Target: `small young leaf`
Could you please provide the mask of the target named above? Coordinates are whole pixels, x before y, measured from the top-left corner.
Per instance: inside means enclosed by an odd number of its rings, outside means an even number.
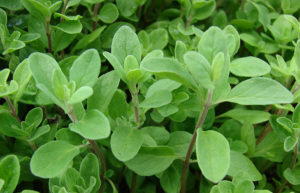
[[[228,171],[230,162],[230,149],[229,144],[226,138],[218,132],[210,130],[211,131],[198,131],[197,139],[196,144],[196,152],[198,164],[202,172],[205,177],[213,182],[217,183],[225,177]]]
[[[77,34],[81,32],[82,28],[82,23],[81,25],[80,21],[76,20],[66,20],[62,22],[55,26],[53,27],[68,34]]]
[[[88,98],[93,94],[93,89],[91,87],[87,86],[83,86],[81,87],[75,91],[75,93],[73,94],[68,102],[68,104],[74,104],[79,103]]]
[[[52,178],[59,175],[60,174],[67,168],[68,164],[72,161],[74,157],[80,153],[79,148],[78,146],[75,146],[63,141],[52,141],[43,145],[36,151],[34,153],[31,160],[30,165],[31,171],[33,174],[42,178]]]
[[[285,139],[284,144],[284,149],[287,153],[288,152],[292,151],[297,144],[298,142],[298,138],[292,137],[293,136],[289,136]]]
[[[101,112],[97,110],[93,109],[86,112],[85,116],[79,122],[75,123],[71,123],[69,126],[71,130],[72,131],[79,134],[80,135],[85,138],[94,140],[107,138],[109,136],[110,132],[110,125],[108,120],[105,115]]]
[[[99,173],[99,163],[98,159],[95,154],[89,153],[84,157],[80,165],[80,175],[85,181],[86,185],[92,184],[91,183],[92,178],[93,176],[96,180],[96,183],[94,187],[93,188],[92,192],[97,192],[99,189],[101,183]],[[94,169],[91,169],[92,168]]]
[[[300,183],[300,169],[299,167],[295,167],[297,168],[294,168],[294,170],[292,170],[289,168],[285,169],[285,172],[284,170],[283,175],[288,182],[293,185],[299,185]]]

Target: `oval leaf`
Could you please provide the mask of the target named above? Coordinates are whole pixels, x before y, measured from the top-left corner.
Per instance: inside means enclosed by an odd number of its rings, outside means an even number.
[[[172,148],[160,146],[162,147],[142,147],[138,153],[134,158],[126,162],[125,163],[128,168],[132,170],[136,173],[141,176],[150,176],[161,172],[167,169],[172,163],[176,157],[175,153]]]
[[[0,186],[1,192],[8,193],[13,193],[18,183],[20,174],[20,165],[17,156],[13,155],[8,155],[1,160],[0,165],[0,179],[4,180],[4,183],[1,189],[1,185]]]
[[[103,139],[108,137],[110,133],[110,126],[109,121],[103,113],[97,110],[93,109],[94,110],[87,111],[87,112],[83,118],[83,119],[76,123],[71,123],[69,126],[71,130],[72,131],[79,134],[80,135],[85,138],[93,140]]]
[[[74,157],[80,153],[79,148],[78,146],[75,146],[63,141],[51,141],[41,146],[33,155],[30,164],[31,171],[33,174],[42,178],[52,178],[59,175],[60,174],[65,170]]]
[[[204,176],[211,181],[216,183],[223,179],[226,175],[228,171],[230,163],[230,149],[229,144],[225,137],[221,134],[215,131],[209,130],[211,131],[199,131],[197,136],[196,147],[196,152],[198,164]]]
[[[230,65],[230,70],[234,75],[242,77],[253,77],[262,76],[270,72],[271,69],[269,65],[264,61],[258,58],[250,56],[247,57],[239,58],[232,61]]]
[[[143,143],[143,137],[141,131],[131,127],[127,126],[122,126],[124,127],[117,127],[113,133],[111,137],[111,146],[112,152],[117,159],[121,161],[127,161],[133,158],[138,152],[140,148]]]
[[[232,89],[229,94],[227,99],[224,100],[243,105],[263,105],[283,103],[291,103],[293,100],[293,94],[278,82],[269,78],[261,77],[255,77],[257,78],[252,78],[244,81],[239,84]]]

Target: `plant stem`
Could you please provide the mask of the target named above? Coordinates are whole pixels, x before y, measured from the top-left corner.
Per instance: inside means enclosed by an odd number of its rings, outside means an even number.
[[[11,101],[9,97],[7,96],[6,95],[5,99],[8,104],[9,107],[11,111],[11,113],[16,119],[19,123],[20,125],[21,121],[19,117],[16,112],[16,110]]]
[[[64,15],[66,11],[67,6],[69,2],[69,0],[66,0],[62,9],[61,15],[62,13]],[[62,16],[60,19],[60,22],[63,22],[64,20],[64,19]]]
[[[88,138],[89,144],[90,142],[91,147],[95,153],[98,157],[101,163],[101,168],[100,177],[101,183],[99,191],[99,193],[102,193],[104,189],[104,182],[105,178],[104,177],[106,170],[106,166],[105,159],[100,149],[97,144],[94,140],[89,140]]]
[[[64,15],[66,11],[67,6],[69,2],[69,0],[66,0],[62,9],[61,15],[62,13]],[[63,60],[64,58],[64,50],[61,50],[61,56]],[[62,16],[60,19],[60,22],[63,22],[64,20],[64,19]]]
[[[95,21],[93,23],[93,31],[95,31],[97,27],[97,22],[96,17],[98,13],[99,9],[99,3],[97,3],[94,7],[94,12],[93,10],[94,16]]]
[[[191,157],[196,141],[197,135],[197,129],[202,127],[203,124],[207,115],[209,108],[211,104],[212,95],[212,91],[210,90],[209,89],[203,111],[199,116],[199,118],[194,131],[191,142],[190,142],[183,166],[181,180],[181,193],[185,193],[186,191],[186,181],[187,173],[190,161],[189,161]]]
[[[141,125],[140,122],[138,106],[137,107],[138,101],[138,94],[139,90],[137,89],[136,88],[133,94],[132,92],[133,107],[134,109],[135,119],[138,126],[138,129],[141,129]],[[135,191],[136,184],[136,180],[137,174],[133,172],[132,173],[132,179],[131,184],[130,193],[134,193]]]
[[[138,102],[138,92],[136,92],[132,94],[133,103],[135,118],[136,122],[138,125],[139,126],[138,129],[141,129],[140,122],[139,111],[137,106]]]
[[[106,170],[106,166],[105,159],[102,153],[100,148],[99,148],[97,144],[94,140],[86,139],[90,144],[93,151],[98,157],[101,163],[101,168],[100,177],[101,183],[99,191],[99,193],[103,193],[104,187],[104,182],[105,178],[104,177]],[[74,113],[73,108],[72,108],[70,112],[68,114],[70,117],[72,121],[72,122],[76,123],[77,121],[76,117]]]
[[[297,160],[298,154],[298,143],[297,143],[294,149],[294,152],[291,164],[291,170],[294,170]]]
[[[46,21],[46,33],[48,41],[48,49],[51,54],[53,53],[52,48],[51,38],[50,25],[50,20],[48,21]]]
[[[131,186],[130,193],[134,193],[135,191],[136,184],[136,180],[137,174],[133,172],[132,173],[132,177]]]
[[[187,29],[190,25],[192,20],[192,15],[191,13],[187,19],[185,28]]]
[[[260,144],[271,131],[272,130],[272,126],[271,125],[269,121],[259,136],[256,142],[256,146]],[[281,109],[279,110],[275,113],[275,114],[279,116],[283,114],[283,110]]]

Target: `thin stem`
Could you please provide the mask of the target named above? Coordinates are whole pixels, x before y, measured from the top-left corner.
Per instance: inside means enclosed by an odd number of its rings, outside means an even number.
[[[132,177],[131,186],[130,193],[134,193],[135,191],[136,184],[136,180],[137,174],[133,172],[132,173]]]
[[[104,189],[104,182],[105,178],[104,177],[106,170],[106,166],[105,159],[100,149],[97,144],[94,140],[89,140],[88,138],[89,144],[90,142],[91,147],[95,153],[98,157],[101,163],[101,168],[100,177],[101,183],[99,191],[99,193],[102,193]]]
[[[50,27],[50,21],[46,21],[46,33],[48,41],[48,49],[51,54],[53,53],[52,48],[51,36]]]
[[[203,124],[207,115],[209,108],[211,104],[212,95],[212,91],[208,91],[207,97],[205,102],[203,111],[199,116],[199,118],[194,131],[191,142],[190,142],[183,166],[181,180],[181,193],[185,193],[186,191],[186,181],[187,173],[190,161],[191,156],[196,142],[197,133],[197,129],[202,127]]]
[[[298,143],[297,143],[294,149],[294,152],[291,164],[291,170],[294,170],[297,160],[298,154]]]
[[[137,107],[138,103],[138,95],[139,89],[135,89],[134,93],[132,93],[133,107],[134,109],[135,119],[138,126],[138,129],[141,129],[141,125],[140,122],[138,106]],[[131,184],[130,193],[134,193],[135,191],[136,184],[136,180],[137,174],[133,172],[132,175],[132,179]]]
[[[271,125],[269,121],[259,136],[256,142],[256,145],[259,145],[271,131],[272,130],[272,126]],[[277,111],[276,114],[277,115],[279,116],[283,114],[284,111],[281,109]]]
[[[99,193],[103,193],[104,187],[104,180],[105,180],[104,176],[106,172],[106,166],[105,159],[102,153],[100,148],[98,147],[97,143],[93,140],[87,139],[87,140],[90,144],[93,151],[98,157],[101,163],[101,168],[100,177],[101,183],[99,191]],[[76,117],[74,113],[73,108],[71,108],[70,112],[68,114],[73,122],[76,123],[77,121]]]
[[[66,0],[62,9],[61,15],[62,13],[64,15],[66,11],[68,3],[69,3],[69,0]],[[64,50],[61,50],[61,56],[63,60],[64,58]],[[62,16],[60,19],[60,22],[63,22],[64,20],[64,19]]]
[[[11,101],[9,97],[7,96],[6,95],[5,99],[8,104],[9,107],[11,111],[11,113],[16,119],[19,123],[20,125],[21,121],[19,117],[16,112],[16,110]]]
[[[94,7],[94,11],[93,12],[95,21],[93,23],[93,31],[95,31],[97,27],[97,23],[96,16],[98,15],[99,7],[99,3],[97,3]]]
[[[192,20],[192,15],[191,13],[187,19],[185,28],[187,29],[190,25]]]
[[[69,2],[69,0],[66,0],[62,9],[61,15],[62,13],[64,15],[66,11],[67,6]],[[62,16],[60,19],[60,22],[63,22],[64,20],[64,19]]]
[[[138,103],[138,92],[136,92],[132,94],[133,104],[135,117],[136,123],[137,123],[139,127],[138,128],[138,129],[142,128],[140,126],[140,120],[138,106],[137,107]]]
[[[247,0],[241,0],[241,10],[244,10],[244,7]]]

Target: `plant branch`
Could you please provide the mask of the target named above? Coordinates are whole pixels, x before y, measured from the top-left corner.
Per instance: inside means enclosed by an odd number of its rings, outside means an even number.
[[[93,31],[95,31],[97,27],[97,23],[96,16],[98,15],[99,9],[99,3],[97,3],[94,7],[94,11],[93,12],[94,16],[93,14],[95,21],[93,21]]]
[[[139,114],[138,105],[137,107],[138,103],[138,95],[139,89],[135,89],[134,93],[132,93],[133,107],[134,109],[135,119],[138,126],[138,129],[141,129],[140,119]],[[133,172],[132,173],[132,179],[131,184],[130,193],[134,193],[135,191],[136,184],[136,180],[137,174]]]
[[[69,2],[69,0],[66,0],[62,9],[61,15],[62,13],[64,15],[66,11],[67,6]],[[62,16],[60,19],[60,22],[63,22],[64,20],[64,19]]]
[[[105,159],[102,153],[100,148],[99,148],[97,144],[94,140],[86,139],[90,144],[91,146],[92,151],[96,154],[101,163],[101,168],[100,177],[101,183],[99,191],[99,193],[103,193],[104,186],[104,182],[105,178],[104,177],[106,170],[106,166]],[[76,117],[73,110],[73,106],[68,114],[73,122],[76,123],[77,121]]]
[[[203,124],[207,115],[209,108],[211,104],[212,95],[212,91],[209,90],[207,96],[203,111],[199,116],[199,118],[194,131],[191,142],[190,142],[183,166],[181,180],[181,193],[185,193],[186,191],[186,181],[187,173],[190,161],[191,156],[196,142],[197,134],[197,129],[202,127]]]
[[[51,36],[50,27],[50,21],[46,21],[46,33],[48,41],[48,49],[51,54],[53,53],[52,48]]]
[[[294,170],[297,160],[298,154],[298,143],[297,143],[294,149],[294,152],[291,164],[290,168],[291,166],[291,170]]]
[[[20,125],[21,123],[21,121],[19,117],[16,112],[16,110],[11,101],[9,97],[7,96],[6,95],[5,99],[11,111],[11,113],[16,119],[19,123]]]

